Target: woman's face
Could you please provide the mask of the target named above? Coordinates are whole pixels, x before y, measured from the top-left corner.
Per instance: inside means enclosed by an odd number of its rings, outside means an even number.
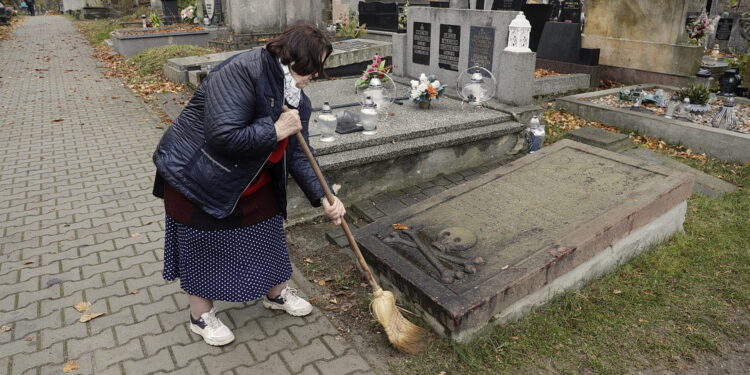
[[[309,75],[305,75],[303,76],[298,74],[292,69],[289,70],[296,83],[296,88],[302,89],[306,87],[312,80],[318,76],[318,73],[314,73]],[[321,62],[325,61],[326,55],[325,52],[321,57]]]

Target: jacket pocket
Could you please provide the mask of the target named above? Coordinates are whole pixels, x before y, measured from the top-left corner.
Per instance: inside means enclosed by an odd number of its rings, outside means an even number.
[[[184,175],[199,187],[205,197],[211,200],[217,201],[221,201],[226,199],[228,193],[233,191],[238,180],[243,174],[240,168],[236,166],[233,162],[215,153],[213,153],[204,146],[197,150],[188,164]]]

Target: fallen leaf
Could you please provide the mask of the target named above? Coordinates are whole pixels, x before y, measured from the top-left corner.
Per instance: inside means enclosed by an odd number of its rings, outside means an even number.
[[[401,224],[392,224],[392,228],[395,230],[408,230],[409,228],[408,226]]]
[[[647,323],[648,321],[648,320],[641,318],[640,318],[637,320],[641,323]]]
[[[313,264],[314,262],[311,258],[307,257],[303,257],[302,259],[304,263]]]
[[[353,305],[352,303],[346,303],[341,305],[340,309],[345,312],[351,309]]]
[[[502,267],[501,270],[505,270],[509,268],[509,265],[506,265]]]
[[[80,369],[80,364],[72,360],[68,360],[64,365],[63,369],[64,373],[67,373],[75,371]]]
[[[79,318],[79,322],[87,322],[100,316],[104,315],[106,313],[100,312],[102,313],[98,313],[86,314],[82,315],[80,319]]]
[[[621,294],[622,292],[621,290],[615,289],[613,292],[613,294]]]
[[[0,327],[0,332],[7,332],[12,330],[13,329],[9,326],[5,325],[1,326]]]
[[[133,290],[129,293],[132,294],[138,294],[139,292],[139,290]]]
[[[88,311],[91,306],[91,303],[86,301],[84,301],[76,304],[74,307],[77,311],[82,313]]]
[[[34,340],[34,337],[32,336],[28,336],[30,337],[27,337],[23,340],[29,342],[30,342]]]
[[[327,283],[323,280],[321,280],[317,281],[318,284],[322,286],[325,286],[326,284]]]
[[[354,267],[354,265],[347,265],[344,269],[345,272],[349,272],[353,270],[354,270],[355,265]]]
[[[338,302],[336,298],[333,298],[328,301],[333,304],[337,304]]]
[[[31,261],[25,260],[27,261],[23,261],[19,262],[23,265],[26,265],[34,263],[35,262]]]
[[[360,283],[360,287],[368,287],[369,285],[370,284],[364,283]]]
[[[62,118],[58,118],[60,119],[54,119],[52,120],[53,124],[55,122],[61,122],[65,120]]]
[[[520,338],[520,336],[515,336],[511,337],[513,340],[519,340]]]
[[[131,237],[136,237],[140,236],[140,233],[136,232],[132,234]]]
[[[160,126],[155,126],[156,129],[164,129],[164,127],[159,125]]]
[[[329,311],[333,311],[339,309],[339,307],[334,305],[329,305],[325,307],[324,310]]]

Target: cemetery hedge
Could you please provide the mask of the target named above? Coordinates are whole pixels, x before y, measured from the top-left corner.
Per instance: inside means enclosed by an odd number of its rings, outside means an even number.
[[[737,192],[716,199],[695,195],[689,200],[684,232],[620,267],[609,275],[592,283],[580,291],[566,294],[521,320],[494,329],[469,345],[454,344],[446,340],[435,340],[423,355],[394,362],[391,367],[398,374],[447,374],[534,374],[538,373],[589,374],[624,374],[640,369],[683,372],[696,363],[706,364],[709,359],[724,355],[735,356],[735,366],[743,366],[740,352],[734,352],[735,346],[750,339],[750,189],[750,164],[737,165],[703,157],[675,159],[741,187]],[[548,128],[557,140],[566,129],[552,122]]]

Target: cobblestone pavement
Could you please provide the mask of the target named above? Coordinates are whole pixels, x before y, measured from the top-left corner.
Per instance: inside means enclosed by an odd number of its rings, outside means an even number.
[[[304,318],[293,318],[282,313],[266,311],[259,303],[218,303],[222,319],[235,330],[237,341],[223,348],[209,347],[187,329],[186,301],[177,283],[162,280],[163,209],[160,201],[150,195],[153,173],[151,153],[160,136],[157,117],[115,79],[107,79],[69,20],[61,16],[28,17],[17,27],[13,39],[0,44],[0,240],[0,325],[11,327],[11,331],[0,330],[0,374],[61,374],[64,362],[74,359],[81,367],[75,374],[138,374],[161,373],[190,374],[327,374],[372,373],[370,365],[351,347],[336,338],[337,330],[318,312]],[[85,324],[77,321],[82,315],[71,307],[82,300],[93,303],[90,311],[107,313]]]

